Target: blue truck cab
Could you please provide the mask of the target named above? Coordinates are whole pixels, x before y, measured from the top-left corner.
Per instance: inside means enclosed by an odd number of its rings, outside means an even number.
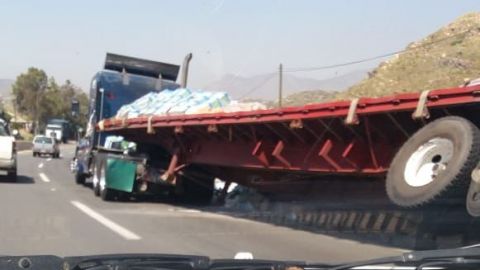
[[[135,174],[139,163],[146,161],[136,157],[132,157],[121,151],[105,147],[106,138],[114,134],[99,131],[94,128],[100,120],[114,117],[122,106],[130,103],[150,92],[158,92],[168,89],[173,90],[186,85],[188,70],[188,64],[192,56],[188,54],[184,61],[181,83],[176,83],[180,66],[114,54],[107,53],[104,68],[95,74],[91,82],[89,97],[89,119],[85,137],[78,142],[72,168],[75,173],[76,183],[82,184],[91,177],[96,195],[101,195],[103,199],[110,199],[116,191],[130,193],[134,188]]]
[[[180,84],[176,83],[180,66],[176,65],[117,55],[108,53],[105,62],[104,70],[96,73],[92,79],[90,90],[90,102],[89,106],[90,126],[94,127],[100,120],[114,117],[118,111],[122,106],[130,103],[150,92],[159,92],[166,89],[176,89],[180,87]],[[96,146],[103,145],[108,134],[102,132],[98,133],[93,128],[91,136],[92,145]]]

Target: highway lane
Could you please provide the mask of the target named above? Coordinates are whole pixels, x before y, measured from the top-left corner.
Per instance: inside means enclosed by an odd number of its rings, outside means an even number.
[[[6,176],[0,176],[0,254],[18,255],[27,254],[83,255],[113,253],[173,253],[205,255],[215,258],[232,258],[236,252],[243,251],[252,252],[256,258],[334,262],[355,260],[392,255],[402,251],[398,249],[362,243],[248,220],[212,212],[205,212],[163,202],[102,202],[88,187],[76,185],[69,170],[69,165],[74,149],[72,145],[62,145],[62,159],[33,158],[30,151],[19,152],[19,179],[17,183],[9,182]]]

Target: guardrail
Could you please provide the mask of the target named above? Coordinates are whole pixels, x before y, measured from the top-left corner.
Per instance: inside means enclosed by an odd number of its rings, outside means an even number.
[[[17,151],[21,151],[28,150],[32,149],[33,145],[31,141],[18,141],[17,139],[16,144]]]

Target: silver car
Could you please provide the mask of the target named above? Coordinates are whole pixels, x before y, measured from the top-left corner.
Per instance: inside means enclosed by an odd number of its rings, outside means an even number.
[[[33,147],[32,149],[34,158],[35,156],[46,155],[50,155],[54,158],[59,158],[60,154],[60,151],[58,143],[56,142],[54,138],[43,136],[36,136],[33,141]]]

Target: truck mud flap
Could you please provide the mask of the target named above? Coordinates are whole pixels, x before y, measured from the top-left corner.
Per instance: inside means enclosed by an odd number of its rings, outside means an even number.
[[[108,158],[106,164],[106,187],[112,189],[127,192],[132,192],[134,186],[136,167],[136,163],[132,161],[112,158]]]

